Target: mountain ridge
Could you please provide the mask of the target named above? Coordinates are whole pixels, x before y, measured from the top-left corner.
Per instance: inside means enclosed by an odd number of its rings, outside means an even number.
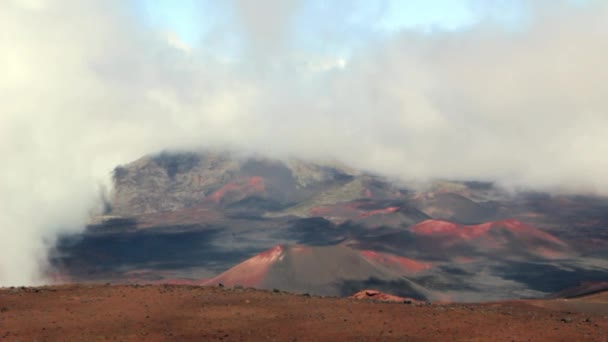
[[[52,264],[69,278],[79,282],[92,280],[201,283],[209,280],[322,294],[349,295],[367,288],[406,297],[444,301],[476,301],[542,297],[572,287],[583,281],[604,281],[608,274],[608,199],[533,193],[510,193],[486,182],[438,181],[425,188],[411,188],[387,178],[336,163],[318,163],[295,159],[280,160],[261,156],[218,151],[151,154],[114,169],[114,190],[107,207],[106,215],[90,226],[85,233],[61,239]],[[280,253],[284,259],[266,264],[257,261],[277,246],[283,246]],[[314,273],[327,275],[325,282],[314,282]],[[296,252],[299,248],[313,251],[309,256]],[[327,271],[329,265],[346,271]],[[241,274],[253,277],[245,280]]]

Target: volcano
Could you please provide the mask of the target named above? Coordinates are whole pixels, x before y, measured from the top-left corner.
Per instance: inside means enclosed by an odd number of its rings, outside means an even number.
[[[401,257],[368,251],[358,251],[341,245],[333,246],[316,247],[297,245],[278,245],[231,268],[225,272],[205,282],[206,285],[222,284],[228,286],[242,285],[265,289],[278,289],[295,292],[334,296],[347,295],[353,293],[345,285],[350,283],[371,281],[384,282],[393,282],[399,285],[399,292],[416,299],[428,299],[432,292],[416,284],[405,277],[410,274],[423,271],[431,265]]]
[[[336,162],[272,158],[235,152],[209,151],[162,152],[116,167],[113,174],[113,189],[102,214],[94,218],[85,233],[61,237],[52,257],[52,263],[60,279],[77,281],[134,282],[173,282],[236,285],[336,296],[347,295],[370,289],[419,300],[469,301],[540,297],[575,287],[582,282],[604,282],[608,276],[608,198],[587,196],[569,196],[527,192],[511,193],[491,183],[439,180],[424,186],[414,186]]]
[[[427,240],[426,244],[433,244],[443,249],[453,249],[466,250],[472,253],[500,253],[508,255],[518,255],[525,254],[548,259],[567,258],[572,251],[567,243],[551,234],[517,220],[513,219],[473,225],[463,225],[441,220],[427,220],[412,226],[408,229],[420,240]]]

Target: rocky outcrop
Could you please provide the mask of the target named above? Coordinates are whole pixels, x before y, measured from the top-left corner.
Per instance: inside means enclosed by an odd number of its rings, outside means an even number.
[[[116,216],[137,216],[203,206],[208,208],[238,210],[266,217],[289,216],[312,217],[315,208],[356,201],[393,200],[405,200],[404,192],[383,178],[357,171],[336,163],[316,163],[293,159],[284,161],[257,156],[243,156],[235,152],[206,152],[196,153],[163,153],[144,157],[129,164],[117,167],[113,172],[114,188],[109,213]],[[363,218],[380,213],[395,213],[399,208],[389,204],[379,206],[354,204],[361,209],[346,214],[345,220],[352,217]],[[428,218],[423,214],[418,212],[417,217]]]
[[[357,173],[344,167],[324,165],[294,160],[286,162],[259,157],[245,157],[235,153],[226,152],[164,153],[145,157],[126,165],[117,167],[113,173],[114,189],[111,204],[113,215],[133,216],[164,211],[172,211],[200,205],[228,205],[252,196],[272,201],[279,205],[285,205],[311,198],[324,187],[343,184],[352,180]]]
[[[404,303],[409,304],[416,303],[420,303],[422,302],[411,298],[407,298],[388,294],[375,290],[366,289],[358,292],[350,296],[349,298],[361,300],[371,300],[385,302]]]

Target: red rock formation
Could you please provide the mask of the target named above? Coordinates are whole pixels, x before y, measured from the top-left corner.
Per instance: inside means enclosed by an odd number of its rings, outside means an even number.
[[[220,202],[227,194],[237,192],[248,194],[265,191],[265,187],[264,180],[260,177],[256,177],[258,176],[242,179],[226,184],[222,187],[214,192],[208,197],[215,202]]]
[[[376,290],[369,289],[363,290],[356,293],[350,296],[349,298],[363,300],[373,300],[385,302],[406,303],[417,303],[421,302],[414,299],[387,294]]]
[[[390,254],[383,253],[367,250],[361,251],[361,255],[368,260],[372,262],[376,262],[384,266],[394,269],[400,270],[406,273],[416,273],[421,272],[432,267],[431,263],[422,262],[412,259],[398,256]]]
[[[217,276],[204,282],[203,285],[216,285],[219,283],[229,286],[238,285],[255,287],[260,285],[264,280],[267,273],[272,265],[277,261],[282,259],[284,251],[282,245],[278,245],[253,257],[245,261]]]

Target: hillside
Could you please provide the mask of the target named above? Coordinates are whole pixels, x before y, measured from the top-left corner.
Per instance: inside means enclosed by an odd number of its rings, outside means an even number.
[[[212,287],[159,285],[139,286],[69,285],[71,286],[14,289],[0,289],[0,340],[7,341],[116,339],[126,341],[178,340],[182,341],[223,340],[335,341],[342,340],[490,341],[605,341],[608,322],[605,302],[603,312],[589,312],[566,309],[555,301],[544,301],[556,307],[542,307],[537,303],[522,301],[479,304],[459,304],[381,303],[369,300],[326,298],[290,294],[282,292]]]
[[[295,292],[346,296],[370,287],[395,295],[435,301],[487,301],[520,298],[540,298],[575,286],[584,281],[599,282],[608,279],[608,199],[588,196],[556,196],[549,194],[506,191],[491,183],[443,181],[415,187],[384,177],[333,162],[314,162],[295,159],[281,160],[226,151],[201,151],[150,155],[114,169],[114,187],[104,215],[95,217],[85,233],[62,237],[53,256],[54,277],[68,281],[109,281],[123,283],[140,282],[215,283],[238,284],[270,289],[276,287]]]

